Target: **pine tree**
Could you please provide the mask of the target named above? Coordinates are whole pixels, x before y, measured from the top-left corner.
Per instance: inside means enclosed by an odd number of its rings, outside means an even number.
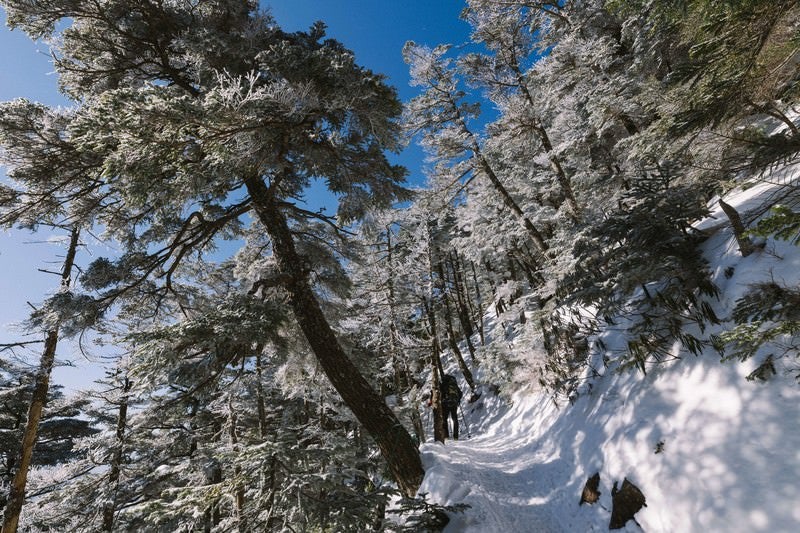
[[[136,288],[161,273],[164,285],[155,288],[154,299],[175,289],[171,280],[183,257],[207,247],[220,233],[233,228],[247,211],[269,235],[278,279],[299,325],[329,379],[377,443],[403,491],[413,495],[423,475],[422,467],[411,437],[349,359],[324,314],[309,277],[315,267],[301,252],[307,237],[296,226],[310,217],[329,224],[332,220],[294,204],[312,177],[324,177],[330,190],[339,196],[338,224],[356,220],[370,204],[385,205],[402,195],[403,170],[388,163],[382,151],[399,147],[395,118],[400,110],[394,91],[384,84],[382,78],[358,66],[351,53],[335,40],[324,40],[324,27],[319,23],[306,32],[286,33],[248,3],[217,0],[210,2],[130,5],[126,2],[52,2],[45,5],[11,0],[4,2],[11,23],[35,37],[54,34],[57,21],[69,20],[57,43],[57,66],[63,91],[84,103],[71,133],[82,150],[102,160],[104,186],[119,204],[103,212],[104,225],[129,248],[125,270]],[[164,248],[153,255],[145,251],[159,243]]]
[[[539,144],[546,155],[559,190],[556,208],[563,202],[567,204],[572,217],[577,219],[581,209],[577,202],[562,156],[555,151],[547,126],[543,123],[537,103],[531,91],[525,65],[535,60],[548,41],[548,34],[553,26],[569,20],[563,12],[563,6],[548,4],[499,4],[482,0],[469,1],[464,16],[473,28],[472,41],[486,45],[491,54],[472,53],[461,59],[460,65],[472,83],[486,90],[487,95],[503,112],[503,126],[496,128],[498,133],[506,127],[512,134],[504,137],[502,142],[515,141],[526,154],[526,166],[530,166],[530,145]],[[504,157],[513,159],[506,144]]]
[[[28,409],[25,428],[22,434],[18,465],[12,480],[3,519],[2,533],[16,533],[20,515],[25,499],[27,480],[43,410],[47,401],[50,384],[50,378],[55,359],[62,319],[57,313],[55,317],[47,316],[49,324],[45,327],[45,340],[37,371]],[[61,273],[61,285],[59,294],[48,303],[58,304],[61,296],[67,300],[66,309],[71,312],[69,301],[71,296],[69,290],[72,279],[72,271],[79,241],[79,232],[76,228],[72,230]],[[57,307],[62,307],[55,304],[56,309],[44,309],[42,314],[53,315],[49,311],[58,311]]]
[[[451,60],[445,57],[449,46],[439,46],[432,49],[409,42],[404,46],[404,58],[411,68],[412,84],[423,87],[423,94],[413,99],[406,107],[406,129],[412,134],[423,134],[422,144],[442,163],[453,162],[452,167],[443,173],[445,179],[450,178],[450,183],[444,190],[459,186],[467,176],[484,176],[498,195],[502,203],[511,213],[511,217],[519,222],[540,253],[546,252],[549,247],[542,232],[529,218],[512,195],[485,153],[476,133],[470,129],[468,121],[478,116],[478,106],[464,101],[464,92],[459,89],[455,70],[450,66]]]
[[[32,466],[52,466],[65,463],[75,458],[79,453],[75,446],[76,440],[90,435],[97,431],[91,421],[85,417],[89,401],[83,398],[67,397],[59,385],[54,385],[49,388],[46,403],[47,409],[43,412],[38,431],[38,438],[32,457]],[[10,483],[18,467],[19,448],[35,380],[35,372],[3,358],[0,362],[0,393],[2,408],[0,412],[0,457],[2,461],[2,477],[4,485]]]
[[[102,199],[95,177],[99,171],[97,161],[80,153],[69,137],[67,131],[74,116],[73,112],[51,109],[21,99],[0,105],[0,143],[3,163],[8,164],[11,181],[0,188],[0,226],[36,229],[43,226],[70,231],[60,275],[60,286],[57,292],[31,314],[26,326],[31,331],[42,332],[45,338],[26,419],[26,426],[21,438],[21,446],[4,516],[3,531],[13,532],[17,530],[19,518],[24,501],[29,469],[32,463],[39,425],[47,401],[51,375],[60,338],[73,336],[99,321],[101,313],[90,297],[77,293],[71,285],[82,229],[91,225]]]

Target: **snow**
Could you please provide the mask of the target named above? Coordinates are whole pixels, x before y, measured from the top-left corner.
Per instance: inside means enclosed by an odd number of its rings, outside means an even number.
[[[532,387],[517,392],[507,403],[486,392],[476,404],[463,403],[472,437],[445,443],[426,443],[420,448],[427,473],[419,493],[428,493],[428,500],[445,505],[465,503],[471,507],[462,513],[452,513],[445,532],[561,532],[607,531],[612,507],[611,486],[627,478],[641,489],[648,503],[621,531],[674,532],[800,532],[800,507],[796,503],[800,466],[800,387],[795,379],[797,368],[796,354],[775,352],[777,375],[765,383],[744,379],[766,356],[765,352],[744,363],[720,361],[720,355],[710,348],[696,357],[677,350],[678,360],[649,367],[648,373],[607,371],[589,382],[572,404],[556,405],[547,394]],[[709,218],[695,225],[710,235],[703,248],[722,295],[711,304],[724,321],[752,283],[773,280],[796,286],[800,279],[800,248],[770,238],[763,249],[742,259],[726,219],[717,205]],[[725,199],[746,217],[756,218],[798,171],[791,167],[775,174],[768,182],[730,193]],[[600,472],[600,502],[579,505],[583,485],[594,472]],[[618,327],[600,334],[607,349],[625,345],[624,331]],[[730,327],[729,323],[711,329],[711,334]]]

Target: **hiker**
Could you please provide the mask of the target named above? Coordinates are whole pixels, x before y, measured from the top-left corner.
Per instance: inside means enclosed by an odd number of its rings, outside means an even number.
[[[442,378],[441,385],[441,391],[442,403],[444,411],[444,434],[445,438],[449,437],[447,419],[451,416],[453,423],[453,439],[458,440],[459,431],[458,416],[457,412],[462,396],[462,391],[458,386],[456,378],[446,373]]]

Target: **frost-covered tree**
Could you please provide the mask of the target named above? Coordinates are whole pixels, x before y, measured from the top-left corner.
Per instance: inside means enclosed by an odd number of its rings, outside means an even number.
[[[118,294],[132,286],[141,289],[151,283],[153,298],[176,291],[171,279],[185,257],[208,248],[216,238],[235,232],[246,212],[269,236],[275,274],[265,284],[280,284],[299,325],[328,378],[379,447],[402,491],[413,494],[423,474],[417,451],[406,430],[349,359],[323,311],[313,285],[314,264],[303,252],[306,243],[318,237],[299,229],[310,217],[326,224],[348,223],[360,217],[369,205],[385,205],[402,195],[403,170],[388,163],[382,151],[398,148],[397,116],[401,109],[394,92],[381,77],[357,65],[351,52],[334,40],[324,40],[323,25],[317,24],[307,32],[285,33],[251,2],[228,1],[151,3],[62,1],[39,3],[4,0],[10,25],[20,27],[34,37],[53,37],[61,90],[83,103],[70,133],[83,152],[92,154],[102,161],[103,189],[114,195],[114,205],[103,212],[102,224],[129,249],[109,282]],[[338,221],[302,209],[302,191],[318,177],[339,197]]]
[[[442,44],[433,49],[410,42],[404,46],[404,58],[409,65],[413,85],[422,87],[423,93],[415,98],[406,106],[405,121],[407,130],[413,135],[420,134],[422,138],[421,143],[439,163],[435,173],[443,191],[447,191],[463,186],[462,181],[480,176],[489,181],[503,206],[509,210],[512,217],[521,225],[540,253],[544,253],[549,247],[542,232],[522,209],[519,202],[509,191],[505,182],[485,153],[478,135],[470,126],[469,122],[478,116],[479,104],[466,102],[464,92],[459,86],[459,81],[451,60],[446,55],[450,47]]]
[[[429,346],[417,327],[417,316],[420,311],[419,298],[419,285],[421,273],[407,269],[414,262],[407,260],[418,244],[406,238],[408,234],[404,228],[408,221],[403,210],[392,209],[372,213],[360,228],[360,252],[349,267],[354,289],[348,301],[347,317],[342,324],[353,338],[374,353],[383,355],[375,374],[384,393],[393,397],[396,409],[409,418],[419,442],[426,440],[420,416],[422,389],[419,374],[430,354]]]
[[[303,345],[263,344],[264,334],[245,327],[239,329],[235,343],[207,328],[208,322],[220,322],[214,312],[203,312],[195,320],[183,321],[178,329],[168,326],[137,337],[140,349],[175,362],[155,375],[153,363],[140,366],[147,380],[170,392],[153,396],[152,403],[136,424],[144,433],[142,442],[163,442],[165,430],[171,437],[158,450],[158,465],[145,486],[155,482],[168,489],[125,511],[127,518],[141,523],[188,524],[224,530],[234,524],[241,528],[276,530],[286,525],[311,527],[337,523],[344,530],[353,528],[344,524],[375,520],[387,490],[360,492],[352,484],[355,473],[373,482],[380,469],[368,461],[363,439],[347,440],[359,430],[319,371],[318,364]],[[264,327],[256,309],[241,315],[241,305],[227,308],[241,326]],[[193,413],[187,425],[186,411]],[[340,510],[352,507],[349,514]]]
[[[563,158],[556,150],[548,132],[549,126],[544,123],[540,106],[537,102],[529,85],[528,74],[532,64],[551,41],[547,34],[555,31],[554,26],[562,25],[570,19],[563,12],[566,8],[557,4],[517,3],[499,3],[482,0],[469,1],[464,16],[473,28],[472,41],[486,46],[489,53],[471,53],[462,58],[458,63],[472,84],[484,89],[487,95],[501,110],[502,118],[494,127],[496,146],[503,145],[503,160],[522,159],[522,164],[528,169],[532,168],[531,146],[539,145],[549,163],[557,191],[553,204],[557,207],[566,202],[572,217],[578,217],[580,211]],[[515,157],[511,151],[518,151]]]
[[[725,3],[696,0],[684,2],[651,2],[616,0],[607,2],[609,9],[623,20],[623,40],[638,59],[637,70],[650,73],[657,84],[652,84],[648,106],[657,120],[650,133],[632,147],[635,153],[650,153],[652,158],[679,157],[688,160],[686,174],[707,189],[723,187],[743,171],[758,172],[771,163],[797,155],[797,127],[790,111],[791,102],[796,100],[797,69],[794,65],[797,54],[796,3],[789,1],[754,1]]]
[[[544,383],[566,391],[586,364],[587,338],[604,321],[623,315],[632,321],[629,349],[621,360],[645,371],[645,364],[666,357],[664,347],[676,340],[693,352],[705,341],[680,333],[686,319],[700,325],[717,320],[705,299],[716,293],[697,248],[703,237],[691,228],[692,221],[704,215],[706,200],[719,190],[723,172],[711,175],[702,165],[731,151],[705,138],[692,146],[667,125],[674,112],[665,96],[677,87],[673,71],[689,62],[686,41],[665,39],[666,32],[654,31],[651,15],[609,8],[603,0],[580,2],[489,2],[470,0],[463,16],[473,27],[471,52],[453,61],[448,46],[431,50],[411,44],[405,54],[417,58],[412,67],[425,92],[408,107],[409,124],[425,132],[422,141],[435,156],[430,195],[419,195],[437,213],[451,207],[457,223],[446,230],[460,252],[480,267],[502,315],[512,300],[519,320],[505,315],[508,324],[525,330],[524,336],[543,346],[544,358],[536,361],[545,375]],[[528,236],[513,228],[496,208],[498,193],[489,180],[469,179],[478,159],[491,167],[526,218],[537,227],[547,243],[547,254],[529,250]],[[494,104],[499,114],[478,139],[468,127],[478,110],[464,103],[475,97],[458,85],[459,75]],[[644,2],[656,13],[664,4]],[[576,312],[588,306],[598,314]]]
[[[47,301],[43,307],[35,311],[31,326],[43,330],[45,340],[31,393],[25,421],[25,428],[21,436],[17,463],[10,488],[3,518],[3,532],[12,533],[17,530],[20,514],[24,503],[28,476],[38,435],[39,427],[43,411],[47,402],[50,385],[51,372],[55,363],[56,353],[63,322],[73,317],[79,309],[73,303],[74,298],[70,289],[73,268],[79,240],[79,232],[77,228],[72,230],[60,276],[61,280],[59,292]]]
[[[99,172],[98,159],[80,153],[67,132],[74,115],[71,111],[55,110],[23,100],[16,100],[0,105],[0,162],[7,166],[10,181],[0,186],[0,225],[7,228],[20,227],[34,230],[43,225],[68,231],[65,254],[60,273],[60,287],[42,306],[34,310],[26,324],[27,329],[44,335],[43,347],[19,452],[19,457],[4,516],[3,531],[15,531],[25,496],[25,489],[42,413],[48,398],[49,382],[60,337],[74,336],[98,320],[100,312],[89,297],[77,293],[72,285],[76,256],[79,247],[81,230],[91,225],[103,200],[96,178]]]
[[[75,441],[74,445],[76,453],[70,460],[59,464],[57,468],[43,469],[36,473],[31,489],[35,495],[36,506],[25,506],[22,521],[23,530],[42,530],[53,529],[79,531],[113,531],[117,512],[129,502],[132,489],[126,467],[133,450],[127,445],[130,437],[128,427],[129,419],[128,408],[135,404],[130,395],[131,381],[126,378],[123,366],[121,362],[115,371],[107,373],[107,378],[96,383],[96,389],[80,393],[86,404],[91,404],[86,410],[86,417],[95,427],[95,434]]]
[[[765,113],[785,122],[795,135],[798,129],[782,111],[780,101],[796,98],[797,69],[791,64],[798,53],[796,19],[798,14],[796,2],[789,0],[752,0],[740,2],[716,2],[708,0],[645,2],[638,0],[612,0],[609,5],[628,15],[645,14],[650,32],[674,38],[673,46],[687,51],[682,61],[674,66],[674,72],[668,81],[676,88],[672,96],[679,107],[671,121],[674,131],[687,131],[750,113]]]
[[[86,414],[89,401],[85,398],[67,397],[60,386],[54,385],[49,388],[46,406],[39,424],[38,435],[31,461],[32,466],[51,466],[68,462],[80,453],[75,448],[76,439],[90,435],[96,431],[93,422],[87,418]],[[0,456],[2,470],[0,474],[4,487],[8,487],[18,467],[19,447],[22,438],[35,380],[35,371],[5,358],[0,361]]]
[[[381,522],[390,495],[397,494],[369,440],[331,386],[284,307],[269,297],[277,291],[260,287],[257,299],[241,290],[251,284],[234,281],[232,262],[205,276],[204,290],[191,301],[191,307],[175,308],[174,315],[139,325],[119,338],[118,343],[131,346],[130,365],[99,395],[106,407],[107,430],[79,445],[88,452],[86,461],[73,463],[63,474],[59,489],[48,494],[25,524],[78,531],[115,530],[161,529],[165,530],[196,529],[222,532],[231,529],[275,531],[297,527],[361,531]],[[136,316],[136,307],[129,301],[124,313]],[[123,420],[123,406],[135,404]]]

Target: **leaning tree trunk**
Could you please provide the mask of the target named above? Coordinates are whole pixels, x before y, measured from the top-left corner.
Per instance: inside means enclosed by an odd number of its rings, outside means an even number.
[[[552,143],[544,126],[537,118],[533,128],[536,133],[549,160],[551,168],[555,174],[560,189],[571,211],[572,219],[577,222],[580,217],[581,209],[575,197],[570,178],[567,175],[563,168],[562,162],[553,148]],[[509,65],[515,74],[518,87],[525,98],[532,111],[536,109],[535,102],[528,88],[524,75],[521,70],[516,54],[512,53],[510,65]]]
[[[24,503],[27,478],[37,437],[39,423],[48,394],[50,377],[54,362],[58,339],[59,331],[57,327],[47,333],[29,409],[21,446],[19,467],[12,481],[3,520],[2,533],[16,533],[21,512]],[[79,232],[78,228],[73,228],[69,245],[63,265],[61,276],[61,289],[65,290],[69,287],[79,238]]]
[[[542,253],[548,251],[549,247],[544,237],[538,229],[524,213],[519,205],[505,187],[484,155],[477,141],[473,137],[471,148],[477,161],[478,167],[487,177],[500,196],[503,203],[509,208],[525,229],[538,249]],[[468,131],[464,125],[464,130]]]
[[[244,182],[252,199],[256,214],[271,238],[274,257],[288,295],[288,300],[299,325],[324,372],[345,403],[376,442],[395,480],[404,494],[413,498],[422,481],[424,472],[418,451],[411,436],[384,401],[373,389],[348,357],[330,326],[310,285],[308,267],[297,251],[287,220],[268,188],[260,178],[249,178]]]
[[[472,152],[477,171],[479,170],[485,174],[505,206],[509,208],[514,216],[523,226],[540,253],[548,252],[549,246],[541,232],[525,214],[517,202],[511,195],[486,158],[480,145],[473,132],[469,128],[456,102],[451,96],[448,100],[450,110],[455,118],[455,122],[467,140],[467,148]]]

